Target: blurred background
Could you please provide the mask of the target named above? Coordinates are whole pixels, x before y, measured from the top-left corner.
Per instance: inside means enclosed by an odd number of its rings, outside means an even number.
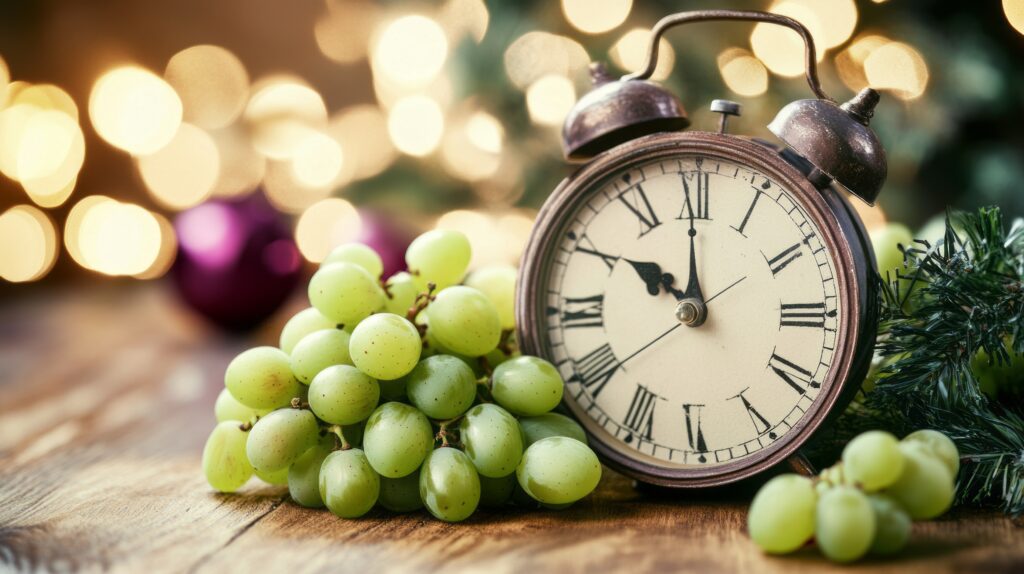
[[[75,0],[0,1],[0,298],[11,301],[68,286],[82,290],[109,283],[132,289],[151,280],[171,284],[188,306],[227,328],[249,328],[270,315],[335,244],[362,239],[382,252],[391,272],[399,268],[408,239],[434,226],[467,232],[475,248],[474,264],[517,261],[538,207],[571,167],[562,161],[559,130],[565,113],[589,86],[587,67],[591,60],[607,61],[615,73],[636,70],[645,57],[648,30],[659,18],[674,11],[727,7],[770,10],[796,18],[811,30],[819,49],[819,67],[825,89],[841,101],[868,84],[884,93],[872,125],[889,152],[889,178],[878,208],[858,204],[869,227],[900,220],[915,229],[946,208],[997,204],[1013,216],[1024,214],[1024,0],[734,0],[730,2],[639,0],[438,0],[434,1],[276,0],[79,1]],[[655,77],[679,93],[697,129],[715,129],[710,99],[727,98],[743,103],[743,117],[731,124],[733,132],[771,138],[765,126],[786,102],[811,96],[803,77],[802,46],[793,31],[767,25],[705,23],[669,33]]]

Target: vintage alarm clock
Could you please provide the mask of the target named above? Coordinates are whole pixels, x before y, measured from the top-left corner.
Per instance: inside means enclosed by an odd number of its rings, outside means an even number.
[[[887,174],[884,151],[868,124],[879,95],[867,88],[840,106],[823,92],[817,79],[815,49],[809,32],[794,19],[764,12],[711,10],[679,13],[665,18],[654,27],[645,69],[614,81],[595,65],[595,89],[581,98],[564,122],[563,141],[566,158],[588,162],[559,185],[542,208],[524,255],[517,290],[518,335],[524,352],[544,357],[556,365],[565,379],[565,407],[586,429],[593,447],[608,465],[643,482],[675,487],[712,486],[736,481],[785,461],[808,471],[798,449],[832,415],[837,415],[859,387],[869,365],[876,333],[876,282],[871,246],[859,219],[835,183],[867,203],[874,203]],[[673,26],[707,20],[761,21],[786,26],[801,34],[806,46],[806,78],[816,98],[789,103],[768,126],[784,146],[726,133],[727,118],[741,114],[738,103],[713,101],[710,110],[722,114],[718,133],[682,131],[690,124],[680,99],[649,79],[656,65],[659,38]]]

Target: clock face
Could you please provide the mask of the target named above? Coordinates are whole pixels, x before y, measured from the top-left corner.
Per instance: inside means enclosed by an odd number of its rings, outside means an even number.
[[[635,461],[672,469],[712,469],[753,460],[787,441],[828,394],[839,334],[845,329],[834,258],[820,229],[795,192],[764,173],[737,161],[695,154],[671,156],[621,169],[581,192],[582,201],[560,216],[561,225],[551,247],[538,304],[546,340],[545,354],[556,364],[566,381],[566,402],[591,433]]]

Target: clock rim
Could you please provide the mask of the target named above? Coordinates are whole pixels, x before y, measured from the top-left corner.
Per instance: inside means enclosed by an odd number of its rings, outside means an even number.
[[[849,375],[856,365],[858,335],[862,327],[861,290],[870,288],[860,282],[851,242],[836,214],[822,193],[797,169],[770,147],[738,136],[708,132],[691,131],[682,133],[659,133],[632,140],[600,155],[561,182],[540,209],[521,261],[516,290],[517,337],[523,353],[552,360],[545,329],[541,328],[545,317],[541,300],[549,274],[556,238],[568,220],[560,214],[570,214],[592,195],[586,191],[598,189],[598,184],[624,169],[666,157],[688,154],[716,157],[757,169],[777,182],[796,198],[824,236],[822,240],[832,255],[841,311],[834,355],[837,359],[822,385],[825,390],[813,412],[803,418],[779,440],[779,446],[772,445],[737,462],[705,468],[668,468],[643,461],[612,445],[572,411],[567,395],[562,402],[564,409],[583,426],[593,448],[607,465],[635,479],[664,486],[685,488],[723,485],[741,480],[766,470],[792,457],[848,397]]]

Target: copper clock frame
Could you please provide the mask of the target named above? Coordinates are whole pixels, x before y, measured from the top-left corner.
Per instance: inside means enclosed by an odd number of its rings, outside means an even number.
[[[579,420],[590,438],[591,445],[607,465],[640,481],[671,487],[687,488],[724,485],[746,478],[799,455],[798,450],[831,417],[837,415],[856,392],[870,362],[877,323],[876,292],[873,257],[862,225],[839,191],[832,187],[817,189],[803,173],[771,147],[738,136],[697,131],[653,134],[632,140],[603,153],[561,182],[541,209],[520,265],[516,298],[517,337],[524,353],[551,359],[544,300],[557,238],[563,233],[577,209],[608,180],[621,171],[660,159],[691,155],[720,158],[760,171],[791,193],[818,228],[834,262],[841,317],[838,325],[834,363],[822,385],[822,391],[814,405],[791,430],[767,447],[740,460],[706,468],[673,468],[652,464],[640,453],[630,454],[631,450],[584,416],[577,416],[567,395],[563,402],[570,414]]]

